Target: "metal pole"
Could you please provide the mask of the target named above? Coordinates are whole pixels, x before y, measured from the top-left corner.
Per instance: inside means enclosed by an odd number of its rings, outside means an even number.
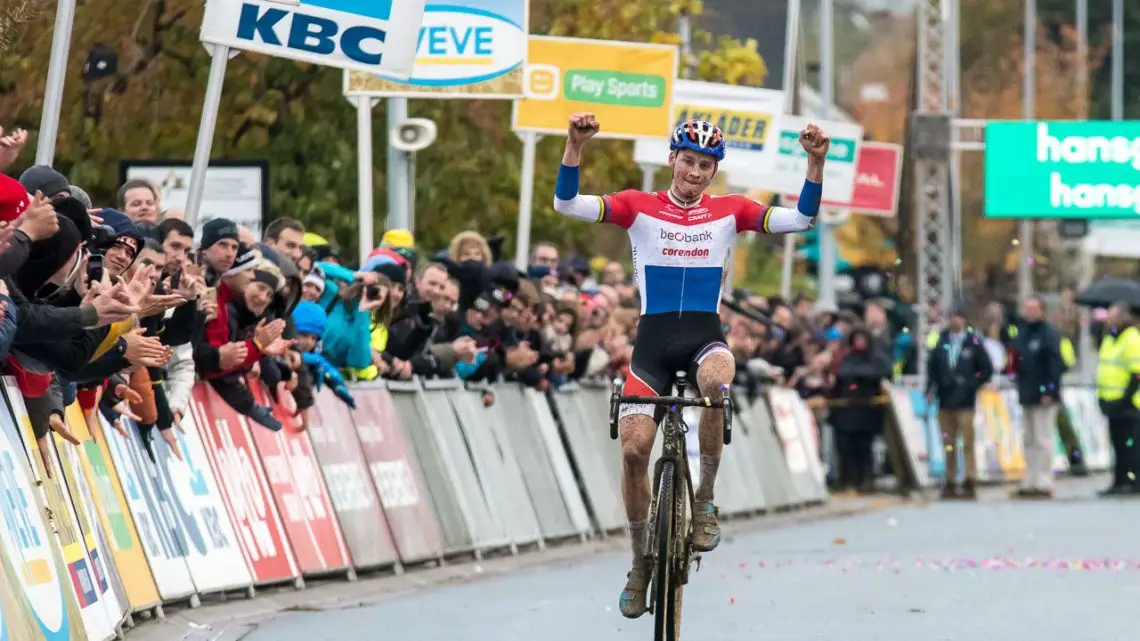
[[[1076,17],[1078,37],[1077,47],[1078,53],[1078,85],[1080,93],[1080,117],[1087,120],[1089,116],[1089,101],[1088,82],[1089,78],[1088,55],[1088,0],[1077,0],[1076,7]]]
[[[414,234],[415,230],[415,209],[416,197],[415,180],[416,152],[409,152],[405,154],[408,180],[407,182],[408,196],[408,224],[407,229]]]
[[[209,165],[214,134],[230,51],[229,47],[204,43],[212,58],[203,104],[194,155],[189,188],[185,211],[185,222],[194,227],[198,219],[205,183],[206,174]]]
[[[374,245],[373,161],[372,136],[372,98],[368,96],[356,96],[357,116],[358,182],[359,256],[361,265],[365,262]]]
[[[783,84],[784,96],[783,114],[794,114],[797,79],[796,73],[798,58],[800,0],[788,0],[788,13],[787,30],[785,43]],[[781,275],[781,296],[786,300],[791,298],[792,281],[794,266],[795,240],[794,235],[786,234],[783,240],[784,245]]]
[[[72,30],[74,19],[76,0],[58,0],[49,65],[36,152],[36,163],[49,166],[53,163],[59,123]]]
[[[687,12],[682,12],[678,18],[678,30],[681,42],[681,69],[682,77],[686,79],[692,78],[693,72],[692,66],[691,33],[691,26],[689,16]]]
[[[1112,74],[1112,120],[1119,120],[1123,118],[1124,108],[1124,91],[1123,82],[1124,42],[1123,37],[1124,21],[1123,0],[1113,0],[1112,10],[1113,22],[1113,47],[1111,76]]]
[[[1079,368],[1080,376],[1088,382],[1095,378],[1097,362],[1099,357],[1095,350],[1088,313],[1082,314],[1078,345],[1079,353]],[[1080,241],[1079,251],[1080,265],[1080,275],[1077,292],[1083,291],[1090,286],[1095,277],[1096,255],[1092,247],[1092,236],[1087,236]]]
[[[387,157],[388,163],[388,206],[387,229],[409,229],[409,220],[408,171],[405,153],[394,148],[392,143],[392,130],[408,118],[407,98],[388,98],[387,103],[388,133]]]
[[[1035,48],[1037,9],[1035,0],[1026,0],[1025,7],[1023,39],[1025,64],[1023,87],[1023,119],[1031,121],[1035,116]],[[1023,302],[1033,293],[1033,271],[1032,258],[1034,253],[1033,244],[1033,226],[1031,220],[1020,220],[1019,225],[1019,258],[1018,281],[1018,299]]]
[[[642,180],[641,191],[646,192],[652,192],[654,189],[654,180],[657,167],[650,164],[641,164],[640,167],[642,171]]]
[[[820,38],[821,97],[826,114],[830,115],[834,99],[833,92],[833,79],[834,45],[833,36],[834,0],[822,0]],[[831,306],[835,305],[836,251],[835,226],[822,219],[819,228],[819,245],[820,255],[818,267],[819,281],[819,293],[818,302],[823,305]]]
[[[523,155],[519,202],[519,215],[517,233],[516,266],[521,270],[527,269],[531,224],[535,170],[535,161],[538,136],[535,132],[529,131],[520,134],[523,141]]]

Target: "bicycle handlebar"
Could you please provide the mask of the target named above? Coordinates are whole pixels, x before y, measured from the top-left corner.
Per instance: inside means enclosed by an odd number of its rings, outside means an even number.
[[[720,407],[723,411],[723,440],[726,445],[732,442],[732,426],[733,404],[730,393],[726,386],[722,400],[716,403],[709,397],[692,398],[684,397],[652,396],[628,396],[622,395],[620,381],[616,381],[611,397],[610,418],[610,438],[616,441],[619,437],[619,420],[620,408],[622,404],[646,404],[670,407],[674,410],[679,407],[701,407],[705,408]]]

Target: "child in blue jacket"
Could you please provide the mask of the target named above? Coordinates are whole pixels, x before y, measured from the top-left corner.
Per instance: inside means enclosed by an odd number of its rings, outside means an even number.
[[[303,369],[309,374],[315,388],[319,390],[322,384],[328,384],[334,393],[352,409],[356,409],[356,404],[341,373],[321,354],[320,345],[327,323],[327,314],[320,304],[309,301],[303,301],[297,305],[293,312],[296,341],[294,347],[302,356]]]

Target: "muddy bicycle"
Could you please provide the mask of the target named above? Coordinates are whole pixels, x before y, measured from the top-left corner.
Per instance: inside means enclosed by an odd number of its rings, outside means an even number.
[[[686,397],[686,392],[696,387],[690,384],[685,371],[676,374],[677,397],[622,396],[622,380],[614,379],[610,407],[610,437],[617,440],[621,404],[650,404],[665,408],[664,416],[658,425],[663,434],[662,454],[655,463],[647,554],[651,572],[649,588],[649,609],[654,615],[654,641],[675,641],[680,638],[683,587],[688,583],[690,567],[695,563],[699,571],[700,557],[692,547],[692,526],[690,517],[695,507],[694,489],[686,452],[686,435],[689,429],[682,413],[685,407],[709,408],[718,405],[724,410],[723,443],[730,444],[732,435],[732,402],[729,386],[722,386],[722,401],[714,402],[708,397]]]

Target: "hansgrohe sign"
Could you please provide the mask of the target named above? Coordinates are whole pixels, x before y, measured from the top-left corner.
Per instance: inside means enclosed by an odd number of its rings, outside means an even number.
[[[1099,121],[1079,122],[1057,121],[1053,122],[1008,122],[987,124],[985,146],[985,216],[995,218],[1051,218],[1140,219],[1140,121]]]

